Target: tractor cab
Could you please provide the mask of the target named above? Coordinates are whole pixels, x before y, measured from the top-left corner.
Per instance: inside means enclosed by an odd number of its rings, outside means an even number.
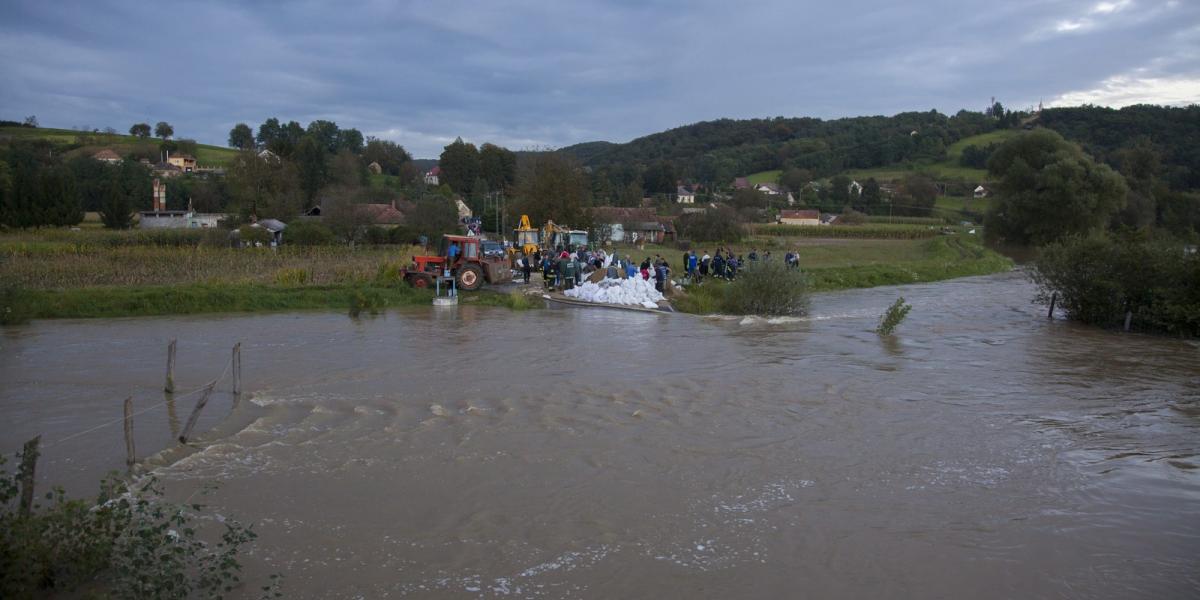
[[[412,266],[404,272],[404,280],[416,287],[431,287],[435,278],[444,276],[447,269],[460,289],[471,291],[479,289],[485,281],[492,284],[503,283],[512,280],[511,268],[503,256],[485,256],[482,250],[480,238],[472,236],[444,235],[439,244],[439,250],[437,256],[414,256]]]

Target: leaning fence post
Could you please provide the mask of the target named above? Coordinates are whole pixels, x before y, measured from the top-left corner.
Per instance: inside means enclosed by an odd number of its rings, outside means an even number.
[[[241,370],[240,351],[241,343],[237,342],[233,348],[232,357],[233,391],[234,395],[240,397],[241,391]]]
[[[1055,307],[1057,299],[1057,292],[1053,292],[1051,300],[1049,307],[1048,318],[1052,319],[1053,317]]]
[[[34,494],[35,474],[36,463],[39,456],[40,435],[25,443],[21,455],[21,462],[18,469],[18,477],[21,488],[19,511],[20,516],[28,516],[32,508]]]
[[[183,431],[179,438],[180,443],[186,443],[191,434],[192,430],[197,422],[201,411],[206,404],[217,382],[214,381],[207,386],[188,419]]]
[[[124,402],[124,432],[127,457],[127,466],[132,467],[136,462],[136,457],[133,433],[133,422],[132,397],[127,397]]]
[[[167,371],[166,374],[165,391],[169,393],[173,393],[175,388],[174,379],[177,339],[172,339],[168,347]]]

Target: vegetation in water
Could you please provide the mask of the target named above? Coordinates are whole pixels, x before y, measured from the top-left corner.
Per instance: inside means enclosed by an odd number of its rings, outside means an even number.
[[[94,500],[68,499],[60,487],[43,495],[45,504],[35,503],[27,513],[20,505],[20,473],[10,475],[3,469],[4,459],[0,456],[0,598],[27,598],[85,592],[105,597],[167,599],[222,598],[241,583],[239,555],[257,536],[251,528],[231,519],[222,519],[219,532],[203,523],[212,519],[203,505],[167,503],[155,478],[131,483],[112,475],[102,483],[100,493]],[[263,587],[267,597],[278,597],[278,576],[272,576],[272,583]]]
[[[1193,337],[1200,336],[1200,255],[1193,247],[1171,239],[1148,239],[1138,236],[1115,236],[1096,234],[1087,237],[1074,236],[1043,247],[1030,275],[1039,288],[1038,301],[1048,304],[1053,294],[1057,294],[1057,303],[1072,319],[1104,327],[1117,327],[1123,325],[1126,313],[1132,313],[1131,327],[1146,331],[1161,332]]]
[[[905,303],[904,297],[899,297],[885,312],[881,319],[876,331],[879,335],[884,336],[893,334],[895,330],[906,317],[913,306]]]

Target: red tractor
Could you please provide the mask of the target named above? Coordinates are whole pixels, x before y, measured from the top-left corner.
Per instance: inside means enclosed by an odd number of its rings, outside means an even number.
[[[418,288],[432,287],[436,278],[448,268],[451,274],[455,279],[458,289],[472,291],[479,289],[485,281],[490,284],[506,283],[512,281],[512,271],[508,260],[504,255],[496,256],[485,254],[481,238],[470,236],[444,235],[440,243],[438,256],[413,256],[413,263],[404,273],[404,279],[411,285]]]

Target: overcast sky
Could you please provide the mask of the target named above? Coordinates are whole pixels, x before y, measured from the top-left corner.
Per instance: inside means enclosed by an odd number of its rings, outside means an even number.
[[[950,114],[962,108],[982,110],[993,95],[1007,106],[1156,103],[1200,103],[1200,0],[948,0],[730,1],[352,2],[190,2],[0,1],[0,118],[19,119],[33,113],[45,127],[129,128],[134,122],[168,120],[179,136],[224,146],[230,127],[241,121],[256,126],[270,116],[303,123],[322,118],[403,144],[417,157],[436,157],[457,135],[476,143],[490,141],[515,149],[562,146],[591,140],[623,141],[680,125],[722,117],[812,116],[830,118],[935,109]]]

